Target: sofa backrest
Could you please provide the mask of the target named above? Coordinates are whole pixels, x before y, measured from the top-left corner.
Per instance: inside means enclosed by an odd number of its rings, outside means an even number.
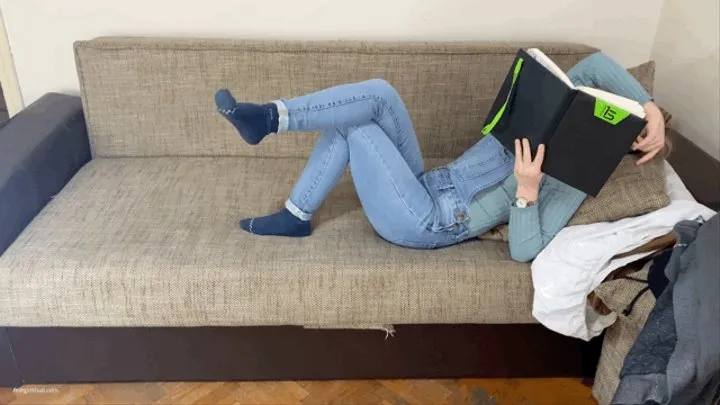
[[[538,46],[565,69],[597,50],[584,45],[551,43],[539,44],[504,42],[467,43],[407,43],[250,41],[231,39],[130,38],[110,37],[76,42],[75,47],[77,67],[93,154],[97,157],[132,156],[223,156],[308,157],[313,145],[313,134],[291,134],[271,137],[257,147],[247,146],[233,131],[229,124],[214,111],[213,95],[218,88],[228,87],[239,99],[263,103],[278,98],[288,98],[338,84],[376,78],[386,79],[397,88],[408,107],[426,157],[454,158],[478,140],[483,121],[519,47]]]

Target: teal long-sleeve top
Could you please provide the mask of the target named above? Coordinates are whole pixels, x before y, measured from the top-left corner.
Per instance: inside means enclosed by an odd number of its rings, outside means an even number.
[[[542,178],[537,204],[526,208],[519,208],[514,206],[517,184],[516,177],[512,174],[502,182],[475,195],[468,208],[470,233],[475,236],[479,235],[500,224],[509,223],[509,245],[511,256],[516,261],[525,262],[532,261],[567,223],[586,197],[584,193],[546,175]],[[574,84],[602,89],[637,101],[643,105],[652,99],[639,82],[635,79],[623,68],[603,53],[596,53],[586,58],[574,66],[567,74]]]

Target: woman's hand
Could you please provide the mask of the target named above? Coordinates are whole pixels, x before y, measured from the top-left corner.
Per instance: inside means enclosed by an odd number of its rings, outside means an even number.
[[[543,174],[541,170],[544,157],[545,149],[544,145],[539,145],[535,159],[533,161],[531,147],[529,141],[526,137],[522,142],[518,139],[515,140],[515,162],[514,171],[517,182],[517,188],[516,197],[524,199],[529,202],[534,202],[538,200],[539,187]]]
[[[643,105],[646,113],[646,119],[648,122],[646,126],[646,135],[638,137],[632,146],[632,150],[639,150],[645,153],[636,163],[640,165],[650,160],[654,157],[662,150],[665,145],[665,123],[662,113],[655,103],[649,102]]]

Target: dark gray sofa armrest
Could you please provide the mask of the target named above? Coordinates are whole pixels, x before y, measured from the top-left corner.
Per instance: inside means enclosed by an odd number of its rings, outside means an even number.
[[[63,188],[79,169],[91,159],[90,147],[80,97],[51,93],[44,96],[12,118],[6,126],[0,130],[0,255],[7,249],[22,231],[53,197]]]
[[[711,155],[681,134],[671,128],[667,131],[667,135],[673,145],[668,160],[697,201],[715,211],[720,210],[720,174],[720,161],[714,159]]]

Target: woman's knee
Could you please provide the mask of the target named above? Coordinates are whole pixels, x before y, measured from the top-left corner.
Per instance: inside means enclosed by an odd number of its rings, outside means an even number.
[[[374,95],[384,99],[384,100],[393,102],[399,99],[399,94],[395,88],[388,82],[383,79],[377,78],[375,79],[371,79],[365,82],[368,86],[372,88],[372,92]]]

